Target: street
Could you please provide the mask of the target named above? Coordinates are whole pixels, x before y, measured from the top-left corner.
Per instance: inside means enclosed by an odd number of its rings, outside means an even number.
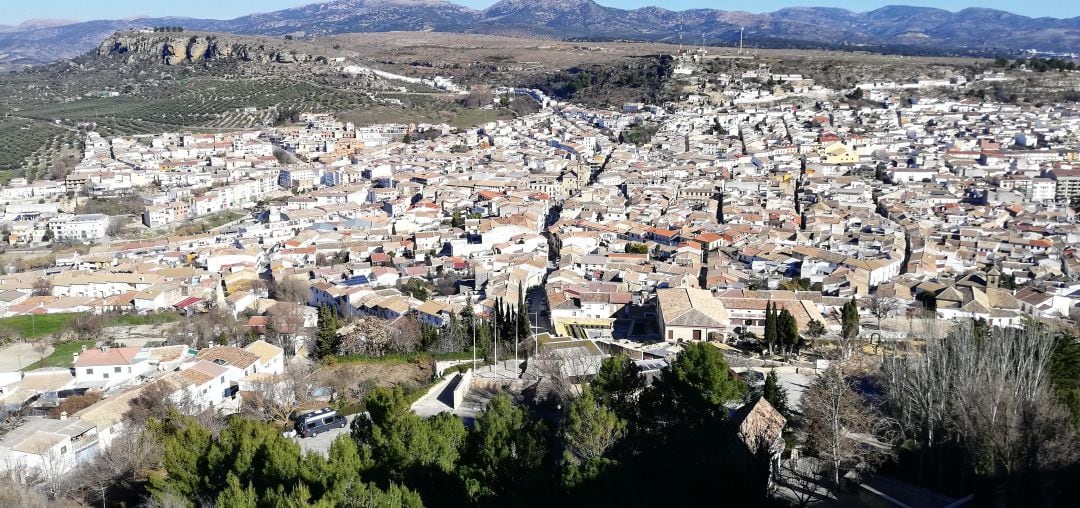
[[[320,433],[314,437],[306,438],[302,438],[298,435],[291,438],[299,443],[303,452],[316,452],[325,456],[327,455],[331,444],[338,436],[350,434],[351,424],[355,417],[355,415],[346,416],[348,423],[344,428],[336,428]]]

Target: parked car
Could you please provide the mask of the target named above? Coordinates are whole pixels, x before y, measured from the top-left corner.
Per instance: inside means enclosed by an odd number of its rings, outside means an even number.
[[[344,428],[347,423],[346,418],[331,408],[324,408],[322,409],[301,414],[296,417],[295,429],[298,435],[302,437],[313,437],[320,433],[336,428]]]

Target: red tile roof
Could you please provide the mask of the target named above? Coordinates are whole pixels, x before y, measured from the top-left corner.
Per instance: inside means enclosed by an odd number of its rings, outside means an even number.
[[[74,364],[75,367],[114,366],[115,365],[129,365],[133,364],[136,356],[141,350],[141,348],[135,347],[124,347],[120,348],[89,349],[80,353],[78,359]]]

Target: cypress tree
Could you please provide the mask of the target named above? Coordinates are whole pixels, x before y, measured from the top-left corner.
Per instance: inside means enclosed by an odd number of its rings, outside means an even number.
[[[799,343],[799,334],[797,321],[791,313],[786,308],[781,310],[777,319],[778,341],[782,349],[786,352],[794,348]]]
[[[316,336],[314,352],[315,357],[320,359],[337,354],[341,341],[337,334],[339,324],[335,310],[325,305],[319,308],[318,329]]]
[[[774,345],[777,341],[778,337],[778,328],[777,317],[775,311],[775,306],[770,302],[767,303],[765,320],[764,337],[770,355],[772,354]]]

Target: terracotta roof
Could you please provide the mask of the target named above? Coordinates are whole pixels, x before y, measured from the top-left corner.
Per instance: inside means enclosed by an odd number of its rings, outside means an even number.
[[[220,361],[241,369],[246,369],[256,362],[260,358],[257,354],[243,349],[231,346],[218,346],[210,348],[206,348],[202,350],[197,354],[196,358],[200,360],[205,360],[213,362]]]
[[[131,365],[136,363],[136,358],[142,349],[137,347],[123,347],[116,348],[89,349],[80,353],[78,359],[74,364],[75,367],[114,366],[115,365]]]

